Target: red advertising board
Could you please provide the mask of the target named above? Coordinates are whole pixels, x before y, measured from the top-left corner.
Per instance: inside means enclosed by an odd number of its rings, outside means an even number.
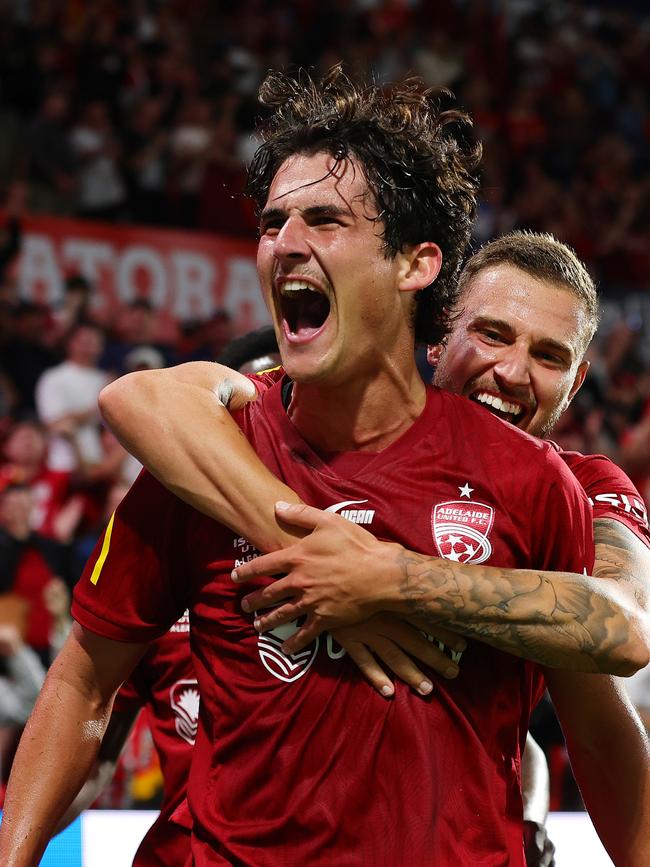
[[[23,219],[24,235],[20,254],[11,268],[21,297],[55,306],[62,300],[65,277],[79,273],[90,280],[96,289],[94,301],[95,311],[99,318],[109,318],[116,306],[140,297],[147,297],[154,306],[182,321],[207,319],[217,310],[226,310],[231,314],[237,331],[243,332],[270,321],[260,293],[255,264],[255,242],[190,232],[127,226],[96,222],[30,215]]]

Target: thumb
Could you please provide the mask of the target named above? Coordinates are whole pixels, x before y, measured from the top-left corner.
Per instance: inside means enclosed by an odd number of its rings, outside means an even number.
[[[319,521],[323,514],[321,510],[314,507],[303,504],[292,504],[282,501],[275,502],[275,511],[278,518],[287,523],[309,529],[313,529],[317,526]]]

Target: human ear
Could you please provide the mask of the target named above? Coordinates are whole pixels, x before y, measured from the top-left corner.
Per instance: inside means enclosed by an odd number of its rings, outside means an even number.
[[[399,274],[399,291],[411,292],[418,291],[427,287],[435,280],[440,271],[442,263],[442,253],[439,246],[432,242],[425,242],[408,248],[404,252],[399,254],[402,258],[402,264]]]

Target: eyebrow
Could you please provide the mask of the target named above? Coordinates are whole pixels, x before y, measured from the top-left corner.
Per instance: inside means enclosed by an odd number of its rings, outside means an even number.
[[[336,217],[351,216],[353,212],[348,208],[344,208],[334,205],[320,205],[308,207],[301,212],[306,219],[322,216],[332,216]],[[269,208],[263,210],[260,216],[260,222],[263,223],[278,219],[285,219],[288,215],[288,210],[280,208]]]
[[[511,335],[515,332],[512,327],[505,321],[494,318],[482,316],[476,316],[472,323],[475,328],[478,325],[492,327]],[[573,358],[575,354],[570,344],[561,342],[549,337],[547,337],[535,342],[539,345],[555,351]]]

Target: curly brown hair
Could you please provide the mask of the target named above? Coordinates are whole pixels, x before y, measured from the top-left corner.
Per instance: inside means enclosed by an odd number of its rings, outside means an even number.
[[[296,154],[329,153],[338,161],[352,157],[360,166],[375,200],[387,257],[393,257],[406,246],[434,240],[442,249],[443,265],[435,283],[417,293],[414,328],[416,343],[435,343],[449,331],[449,312],[456,302],[458,270],[469,239],[476,208],[477,179],[475,174],[481,155],[481,145],[451,131],[453,126],[462,133],[472,124],[467,114],[455,109],[441,110],[441,100],[453,98],[449,91],[426,89],[419,79],[411,79],[388,90],[353,82],[338,64],[318,82],[302,69],[293,76],[271,71],[260,88],[260,102],[274,110],[271,117],[260,129],[263,140],[250,165],[247,190],[261,210],[265,205],[273,178],[285,160]]]

